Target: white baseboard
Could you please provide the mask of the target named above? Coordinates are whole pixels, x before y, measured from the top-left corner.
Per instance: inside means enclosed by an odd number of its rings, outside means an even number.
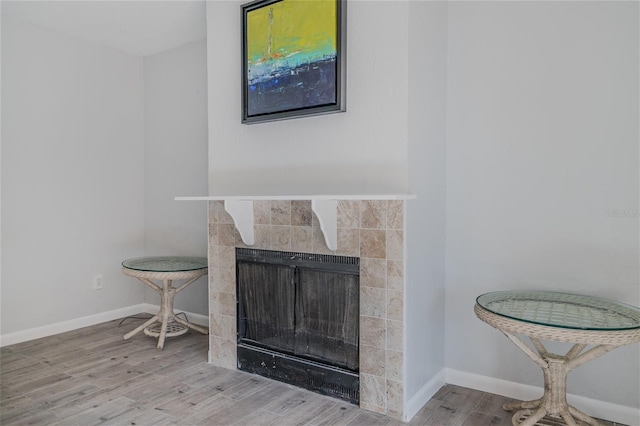
[[[539,398],[543,393],[543,388],[508,381],[452,369],[444,368],[446,383],[474,389],[505,396],[520,400],[530,400]],[[567,399],[570,404],[591,416],[631,426],[640,425],[640,409],[606,402],[568,393]]]
[[[93,325],[144,312],[143,307],[144,304],[130,306],[70,320],[6,334],[0,336],[0,347],[19,343],[66,332]]]
[[[410,421],[420,410],[438,391],[441,387],[445,385],[445,377],[446,379],[445,368],[439,372],[428,382],[407,402],[404,410],[403,421],[406,422]]]
[[[160,306],[144,303],[140,304],[92,315],[39,327],[11,333],[0,335],[0,347],[6,346],[53,335],[62,333],[97,324],[122,318],[143,312],[153,314],[158,312]],[[204,315],[186,312],[189,321],[199,325],[208,326],[208,317]]]

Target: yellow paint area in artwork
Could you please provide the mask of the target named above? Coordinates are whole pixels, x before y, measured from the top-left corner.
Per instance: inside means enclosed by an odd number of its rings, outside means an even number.
[[[299,55],[303,58],[336,53],[337,0],[283,0],[252,11],[247,13],[247,27],[248,57],[249,61],[257,61]]]

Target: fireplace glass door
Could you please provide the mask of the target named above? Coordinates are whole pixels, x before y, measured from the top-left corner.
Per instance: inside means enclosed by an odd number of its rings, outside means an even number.
[[[241,340],[250,343],[269,349],[279,349],[287,353],[293,353],[295,349],[295,312],[293,308],[295,300],[295,269],[284,266],[238,262],[239,319]]]
[[[295,310],[296,314],[295,341],[294,354],[323,362],[327,362],[354,371],[358,371],[359,293],[359,284],[357,276],[332,272],[317,271],[300,268],[299,273]]]

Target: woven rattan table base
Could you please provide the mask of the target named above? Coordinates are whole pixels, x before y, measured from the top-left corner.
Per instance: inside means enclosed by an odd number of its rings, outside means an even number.
[[[544,376],[544,395],[537,400],[506,404],[503,408],[508,411],[515,411],[512,420],[512,426],[532,426],[548,416],[562,421],[569,426],[578,426],[577,420],[595,426],[600,425],[598,421],[568,404],[566,398],[566,381],[569,371],[620,346],[640,341],[640,329],[608,331],[573,330],[528,323],[496,314],[476,304],[474,308],[477,317],[502,332],[542,369]],[[575,343],[565,355],[554,354],[547,351],[540,339]],[[535,351],[521,340],[516,334],[527,335],[533,344]],[[591,345],[590,349],[584,350]]]
[[[150,319],[130,332],[124,335],[125,341],[142,330],[146,335],[158,338],[157,349],[163,348],[166,337],[172,337],[181,335],[185,333],[190,329],[193,329],[204,334],[208,334],[208,329],[191,323],[175,316],[173,309],[173,302],[175,295],[200,277],[207,274],[208,269],[206,267],[198,269],[185,271],[141,271],[123,267],[122,271],[127,275],[137,278],[144,284],[160,294],[161,300],[160,311]],[[177,287],[172,287],[173,280],[187,280]],[[161,280],[163,285],[156,285],[151,279]]]
[[[166,337],[173,337],[181,335],[186,333],[190,328],[176,322],[168,322],[166,330]],[[159,337],[161,333],[162,324],[157,322],[145,328],[144,331],[145,335],[152,337]]]

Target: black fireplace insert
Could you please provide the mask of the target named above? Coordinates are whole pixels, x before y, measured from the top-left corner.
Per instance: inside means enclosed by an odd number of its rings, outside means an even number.
[[[351,402],[357,404],[359,399],[359,258],[342,256],[236,248],[237,272],[238,368]]]

